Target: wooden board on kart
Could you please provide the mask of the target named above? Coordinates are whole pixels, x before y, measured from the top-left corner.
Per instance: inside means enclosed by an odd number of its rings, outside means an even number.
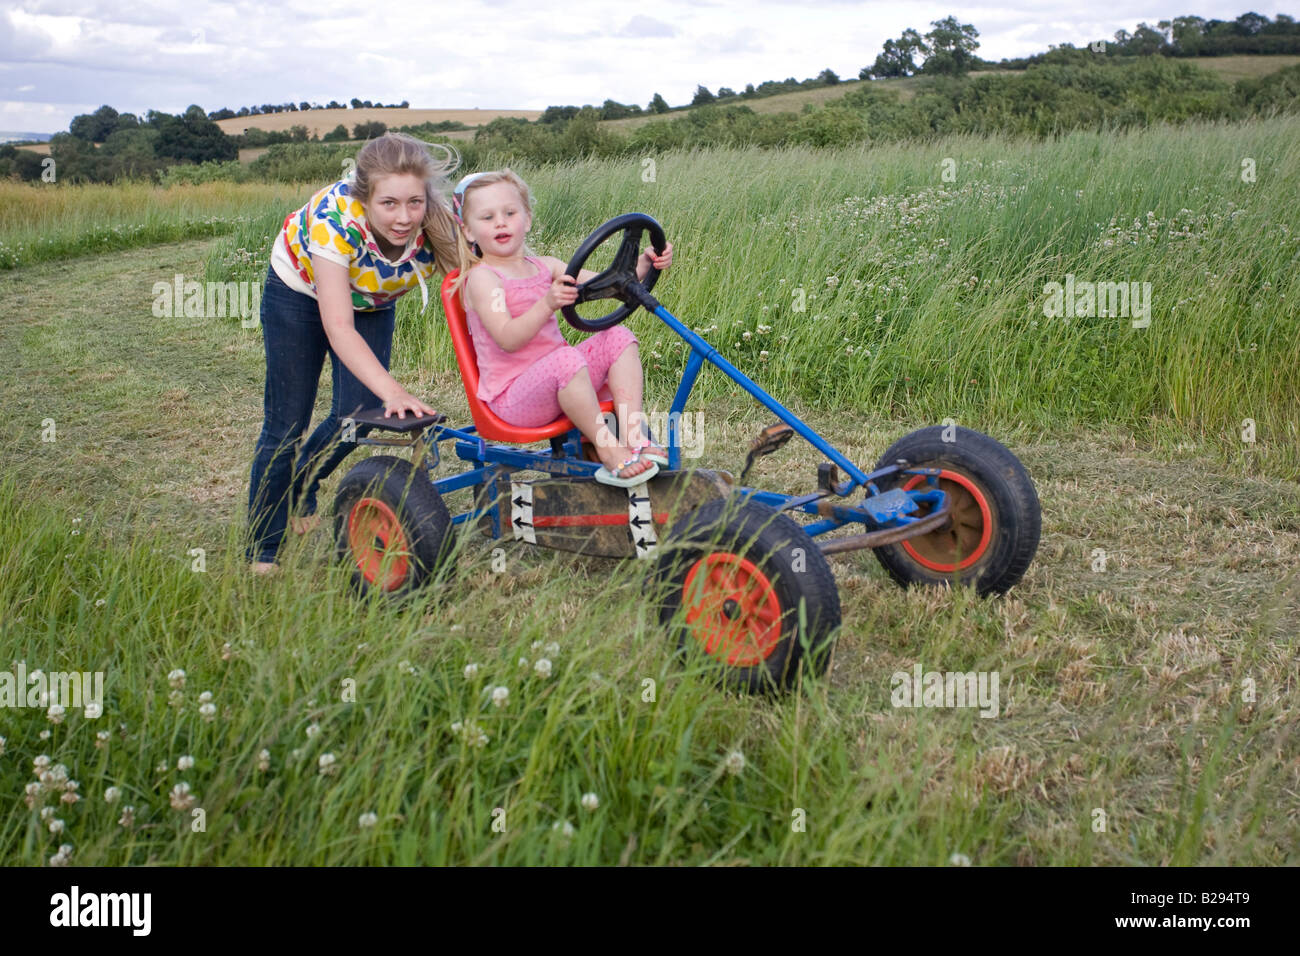
[[[655,543],[685,514],[710,500],[728,495],[732,486],[731,474],[705,469],[694,469],[661,473],[642,485],[627,489],[601,484],[593,478],[544,478],[531,481],[497,481],[503,534],[538,545],[593,556],[616,558],[644,557],[653,551]],[[485,515],[479,520],[482,532],[491,537],[491,516]],[[477,507],[491,506],[484,497]]]

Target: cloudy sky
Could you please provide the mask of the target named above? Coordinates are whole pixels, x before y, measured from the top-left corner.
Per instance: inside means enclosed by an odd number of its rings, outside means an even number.
[[[551,104],[599,103],[607,98],[644,105],[659,91],[673,106],[689,101],[697,85],[742,89],[747,82],[813,76],[828,67],[847,79],[873,61],[885,39],[951,14],[980,30],[980,56],[997,59],[1041,52],[1050,43],[1087,41],[1183,14],[1230,20],[1249,10],[1272,17],[1281,11],[1300,16],[1300,3],[1207,3],[1194,0],[1115,0],[1106,4],[1019,0],[983,3],[815,0],[808,7],[784,0],[663,0],[657,3],[509,0],[494,3],[393,0],[371,4],[333,0],[289,0],[283,3],[152,0],[0,0],[0,129],[53,133],[66,129],[71,118],[106,103],[123,112],[180,111],[195,102],[207,110],[265,103],[364,99],[429,108],[542,108]]]

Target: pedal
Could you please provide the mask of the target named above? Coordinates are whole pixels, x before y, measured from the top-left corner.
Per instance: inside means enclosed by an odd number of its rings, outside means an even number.
[[[912,514],[916,511],[916,504],[908,493],[900,488],[897,488],[866,498],[861,506],[878,525],[888,525],[900,517]]]
[[[757,437],[750,445],[745,464],[740,476],[739,481],[743,482],[754,462],[757,458],[774,453],[786,444],[795,433],[793,428],[787,424],[780,422],[764,427]]]

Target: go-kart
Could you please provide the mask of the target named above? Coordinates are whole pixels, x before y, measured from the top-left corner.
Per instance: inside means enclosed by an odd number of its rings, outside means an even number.
[[[866,548],[900,585],[957,583],[972,586],[982,595],[1005,592],[1022,578],[1037,549],[1042,515],[1034,486],[1017,457],[991,437],[956,425],[925,427],[894,442],[870,471],[859,467],[741,372],[651,295],[659,271],[638,282],[635,270],[644,231],[657,251],[665,247],[663,228],[647,214],[631,213],[609,220],[582,242],[565,269],[574,278],[595,250],[616,233],[624,235],[609,267],[578,287],[578,303],[610,297],[622,304],[599,319],[584,319],[573,305],[561,310],[568,323],[586,333],[612,327],[643,307],[689,344],[690,352],[667,418],[668,467],[643,485],[623,490],[594,480],[598,461],[567,416],[539,428],[507,425],[477,398],[478,368],[462,304],[447,275],[441,297],[474,424],[456,428],[443,415],[385,419],[382,408],[358,413],[345,426],[366,426],[359,443],[409,448],[410,460],[385,454],[364,459],[342,478],[335,500],[337,552],[358,590],[407,596],[453,561],[454,527],[476,521],[485,535],[592,555],[647,559],[661,620],[682,650],[694,643],[716,662],[727,685],[747,689],[790,687],[803,664],[814,672],[824,671],[841,614],[838,590],[826,556]],[[681,417],[703,363],[709,362],[774,413],[777,419],[754,439],[738,481],[722,470],[682,469]],[[776,452],[796,434],[824,454],[813,490],[793,496],[743,485],[756,458]],[[467,487],[475,490],[473,508],[452,517],[442,496]],[[435,479],[445,441],[468,469]],[[519,472],[542,472],[541,478],[522,480]],[[606,389],[601,410],[613,409]],[[523,447],[548,442],[546,451]],[[801,525],[792,515],[813,517]]]

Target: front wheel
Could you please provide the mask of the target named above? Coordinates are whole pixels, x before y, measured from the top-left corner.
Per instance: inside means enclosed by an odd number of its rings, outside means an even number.
[[[678,522],[660,546],[651,584],[660,601],[660,619],[674,637],[679,650],[700,649],[718,664],[724,684],[738,690],[788,689],[795,683],[801,661],[815,674],[825,672],[841,612],[837,586],[826,558],[804,529],[787,516],[754,501],[738,505],[734,499],[720,498],[704,503]]]
[[[1021,580],[1037,550],[1041,530],[1041,509],[1034,485],[1022,464],[1005,446],[988,436],[963,426],[931,426],[902,437],[881,456],[876,469],[904,460],[909,467],[940,468],[938,486],[948,496],[953,516],[948,526],[917,537],[874,549],[877,559],[896,582],[905,587],[915,584],[942,585],[953,581],[974,586],[981,596],[1005,592]],[[924,488],[928,479],[921,475],[895,474],[877,483],[882,490]],[[929,513],[930,505],[920,505],[921,517]]]
[[[353,586],[362,594],[378,592],[393,596],[405,595],[422,586],[448,557],[452,521],[446,505],[432,484],[422,474],[416,474],[410,462],[393,456],[373,456],[359,463],[342,478],[335,499],[337,558],[351,570]]]

